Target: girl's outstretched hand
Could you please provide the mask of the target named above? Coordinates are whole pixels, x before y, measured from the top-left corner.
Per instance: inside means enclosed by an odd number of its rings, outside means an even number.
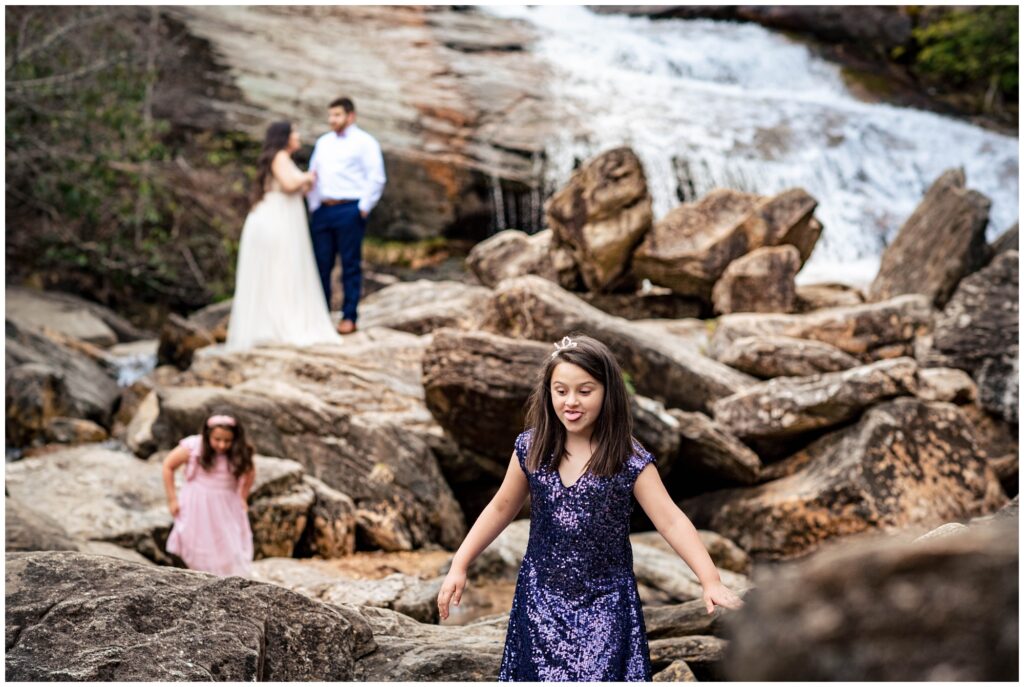
[[[443,582],[438,597],[437,602],[440,616],[442,620],[446,620],[449,616],[449,604],[453,602],[456,607],[460,605],[462,593],[466,583],[466,575],[465,571],[452,568],[448,573]]]
[[[738,609],[742,607],[743,603],[739,596],[720,582],[711,583],[704,587],[703,598],[708,614],[712,614],[716,605],[732,609]]]

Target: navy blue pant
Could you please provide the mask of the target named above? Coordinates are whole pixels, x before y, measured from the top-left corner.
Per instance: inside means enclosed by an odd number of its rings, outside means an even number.
[[[367,221],[361,216],[356,201],[342,205],[320,206],[312,214],[310,228],[314,254],[323,290],[329,307],[331,300],[330,275],[335,262],[335,255],[340,253],[342,268],[342,280],[343,295],[342,318],[355,322],[357,318],[357,307],[361,292],[361,249]]]

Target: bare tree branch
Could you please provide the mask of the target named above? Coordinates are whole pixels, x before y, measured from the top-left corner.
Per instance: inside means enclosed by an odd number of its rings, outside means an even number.
[[[122,52],[112,58],[98,61],[70,72],[54,76],[34,79],[16,80],[7,80],[6,89],[10,91],[20,92],[47,87],[68,87],[81,78],[123,61],[127,58],[127,53]]]
[[[105,11],[70,22],[56,29],[36,43],[25,48],[20,45],[23,38],[25,26],[30,16],[28,13],[23,19],[19,36],[19,48],[13,56],[12,60],[6,64],[7,72],[20,61],[28,58],[37,53],[47,49],[54,43],[70,33],[94,23],[112,18],[122,13],[121,9],[110,11]]]

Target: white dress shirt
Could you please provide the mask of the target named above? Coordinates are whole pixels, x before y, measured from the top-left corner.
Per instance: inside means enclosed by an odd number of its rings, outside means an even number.
[[[358,210],[368,215],[378,202],[385,186],[386,178],[381,148],[375,138],[352,123],[340,135],[331,130],[317,139],[309,165],[310,170],[316,172],[316,183],[307,195],[310,211],[314,211],[320,206],[323,199],[358,200]]]

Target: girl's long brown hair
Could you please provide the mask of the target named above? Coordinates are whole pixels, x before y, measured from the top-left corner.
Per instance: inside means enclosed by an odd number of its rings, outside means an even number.
[[[253,447],[247,442],[242,422],[235,416],[226,412],[219,412],[212,415],[230,415],[235,421],[235,426],[229,426],[220,424],[209,427],[204,420],[201,434],[202,438],[202,447],[199,459],[200,466],[205,470],[211,470],[215,463],[216,453],[210,442],[210,434],[214,428],[221,428],[232,432],[233,438],[231,447],[227,454],[232,473],[237,479],[253,468]]]
[[[621,368],[608,348],[597,340],[585,335],[571,335],[576,346],[561,349],[545,363],[528,402],[526,424],[534,429],[526,461],[527,467],[531,472],[543,468],[556,469],[565,453],[566,429],[554,411],[551,392],[551,377],[556,366],[562,362],[572,363],[583,369],[604,387],[604,396],[601,409],[595,422],[592,437],[597,446],[585,469],[597,476],[609,476],[618,472],[633,453],[633,424],[628,395]]]

